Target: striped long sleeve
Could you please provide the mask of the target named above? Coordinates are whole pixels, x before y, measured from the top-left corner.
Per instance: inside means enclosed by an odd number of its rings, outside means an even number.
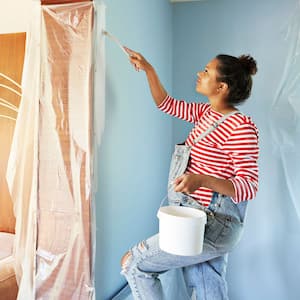
[[[194,128],[190,132],[185,142],[186,145],[192,146],[191,150],[189,163],[186,171],[195,174],[204,174],[232,181],[235,191],[235,195],[232,200],[236,203],[252,199],[255,197],[258,187],[258,157],[259,153],[258,140],[258,131],[251,118],[240,113],[230,116],[212,132],[196,144],[192,144],[196,138],[209,127],[224,115],[212,109],[209,104],[197,103],[188,103],[182,100],[176,100],[168,95],[158,108],[173,116],[195,124]],[[212,197],[213,191],[202,186],[190,195],[203,205],[208,206]]]
[[[158,107],[159,109],[168,114],[178,118],[192,123],[196,123],[199,119],[203,113],[208,107],[209,106],[208,104],[198,103],[189,103],[183,100],[177,100],[168,95],[167,95],[165,99],[163,101]]]
[[[228,154],[232,161],[233,167],[234,177],[230,179],[234,186],[235,190],[235,196],[232,200],[236,203],[254,198],[258,189],[258,157],[259,153],[258,142],[258,131],[253,123],[249,122],[250,123],[244,123],[237,127],[228,139],[222,149]]]

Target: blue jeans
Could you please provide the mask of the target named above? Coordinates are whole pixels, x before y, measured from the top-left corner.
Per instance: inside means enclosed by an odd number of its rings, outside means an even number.
[[[158,235],[155,235],[133,247],[129,252],[128,256],[122,267],[122,273],[126,278],[131,289],[134,299],[147,300],[160,300],[164,299],[163,289],[159,279],[159,275],[173,268],[182,268],[185,281],[190,295],[194,291],[197,299],[210,300],[223,300],[228,299],[227,294],[227,287],[225,279],[227,259],[227,253],[233,249],[240,239],[243,228],[243,224],[247,203],[234,204],[229,197],[214,192],[211,202],[208,208],[204,207],[187,195],[178,193],[176,195],[170,189],[173,180],[184,172],[188,159],[189,152],[182,148],[186,146],[178,146],[179,153],[174,152],[169,175],[169,203],[173,205],[181,205],[201,209],[205,211],[207,215],[207,223],[205,229],[203,251],[200,255],[194,256],[180,256],[171,254],[163,251],[159,248]],[[172,198],[175,195],[176,199]]]
[[[181,256],[170,254],[161,250],[158,243],[158,235],[155,235],[145,241],[143,241],[130,250],[130,254],[122,271],[122,273],[126,278],[131,289],[134,299],[149,300],[159,300],[164,299],[163,290],[158,275],[173,268],[183,268],[183,273],[189,292],[195,291],[197,299],[214,300],[228,299],[227,294],[227,287],[225,279],[226,270],[227,254],[238,242],[241,236],[243,226],[243,222],[237,205],[233,203],[229,197],[223,196],[215,193],[207,212],[207,222],[205,230],[203,251],[200,255],[194,256]]]

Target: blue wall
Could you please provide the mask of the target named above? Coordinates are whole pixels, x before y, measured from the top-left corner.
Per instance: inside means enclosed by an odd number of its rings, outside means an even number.
[[[289,183],[284,174],[280,156],[276,151],[278,147],[272,138],[270,123],[272,117],[271,112],[278,88],[282,78],[289,48],[295,45],[284,39],[291,19],[291,14],[296,10],[298,1],[260,0],[247,1],[243,0],[208,0],[210,1],[180,4],[174,5],[173,16],[173,38],[174,42],[173,63],[173,95],[191,100],[200,99],[195,90],[196,72],[217,54],[222,53],[237,55],[250,53],[258,61],[258,72],[254,79],[254,85],[252,95],[248,102],[240,107],[241,111],[252,116],[260,131],[260,188],[256,199],[250,203],[243,240],[230,256],[228,270],[229,292],[230,300],[263,300],[267,299],[278,300],[298,300],[300,293],[300,287],[296,280],[300,277],[299,264],[300,242],[300,226],[298,217],[288,187]],[[177,120],[174,123],[174,142],[180,141],[186,136],[189,126]],[[298,29],[300,24],[300,18],[298,18]],[[283,105],[281,113],[285,114]],[[299,140],[299,135],[293,137]],[[300,161],[294,161],[298,166]],[[294,70],[296,75],[300,71]],[[294,149],[297,153],[300,149]]]
[[[196,72],[218,53],[237,55],[250,53],[258,62],[258,73],[254,78],[254,86],[251,99],[239,109],[252,116],[260,131],[260,189],[256,199],[250,203],[243,241],[230,256],[228,271],[230,300],[284,300],[297,300],[300,294],[298,259],[300,251],[300,231],[299,220],[290,201],[280,159],[275,150],[277,146],[272,139],[270,124],[272,104],[281,79],[290,45],[284,39],[287,25],[298,1],[262,0],[211,0],[170,5],[167,0],[131,0],[127,1],[107,0],[106,28],[120,38],[126,45],[143,53],[156,68],[164,85],[172,95],[189,100],[198,100],[199,96],[195,91]],[[97,300],[109,299],[126,281],[119,275],[119,260],[123,253],[133,244],[157,231],[156,211],[166,191],[167,174],[173,144],[183,140],[190,128],[188,124],[169,118],[158,111],[152,101],[144,73],[135,73],[120,50],[107,39],[106,43],[107,79],[105,131],[99,151],[99,187],[96,206],[97,226],[96,281]]]
[[[126,282],[120,274],[120,259],[127,249],[139,241],[157,232],[157,220],[156,213],[161,200],[166,194],[167,175],[171,150],[171,119],[167,117],[156,108],[151,98],[144,73],[135,71],[124,54],[117,46],[107,39],[106,44],[106,112],[105,129],[98,155],[99,181],[98,192],[96,196],[97,237],[96,264],[96,295],[99,300],[108,299]],[[166,89],[171,91],[172,69],[172,38],[171,5],[168,1],[154,0],[133,0],[127,1],[111,0],[106,2],[106,29],[116,36],[129,47],[143,53],[156,68]]]

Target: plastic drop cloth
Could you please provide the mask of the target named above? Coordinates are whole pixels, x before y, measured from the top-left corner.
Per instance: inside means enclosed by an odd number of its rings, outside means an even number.
[[[271,107],[270,126],[273,140],[283,167],[284,173],[282,177],[287,187],[288,193],[285,197],[285,201],[290,201],[300,222],[300,150],[300,72],[300,0],[293,14],[286,25],[285,41],[289,49],[282,78]]]
[[[103,39],[96,38],[97,31],[103,27],[105,6],[101,4],[96,7],[92,1],[70,4],[41,6],[39,2],[33,1],[31,23],[27,33],[26,50],[22,82],[22,98],[16,125],[7,171],[7,180],[14,204],[14,210],[16,217],[16,240],[14,254],[16,261],[16,275],[19,286],[18,299],[95,299],[94,276],[95,231],[93,213],[95,188],[93,184],[95,177],[93,167],[94,140],[99,144],[104,120],[98,121],[94,127],[94,114],[99,118],[104,118],[104,52]],[[93,87],[93,80],[97,81],[97,91]]]

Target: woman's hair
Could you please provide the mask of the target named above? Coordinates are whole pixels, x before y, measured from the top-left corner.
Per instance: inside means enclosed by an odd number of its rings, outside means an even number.
[[[239,104],[243,102],[249,97],[251,93],[252,83],[252,75],[255,75],[257,71],[257,67],[256,62],[250,55],[242,55],[238,57],[231,56],[229,55],[221,54],[215,57],[218,61],[217,71],[218,71],[217,81],[226,83],[229,89],[228,100],[229,103],[234,105]]]

